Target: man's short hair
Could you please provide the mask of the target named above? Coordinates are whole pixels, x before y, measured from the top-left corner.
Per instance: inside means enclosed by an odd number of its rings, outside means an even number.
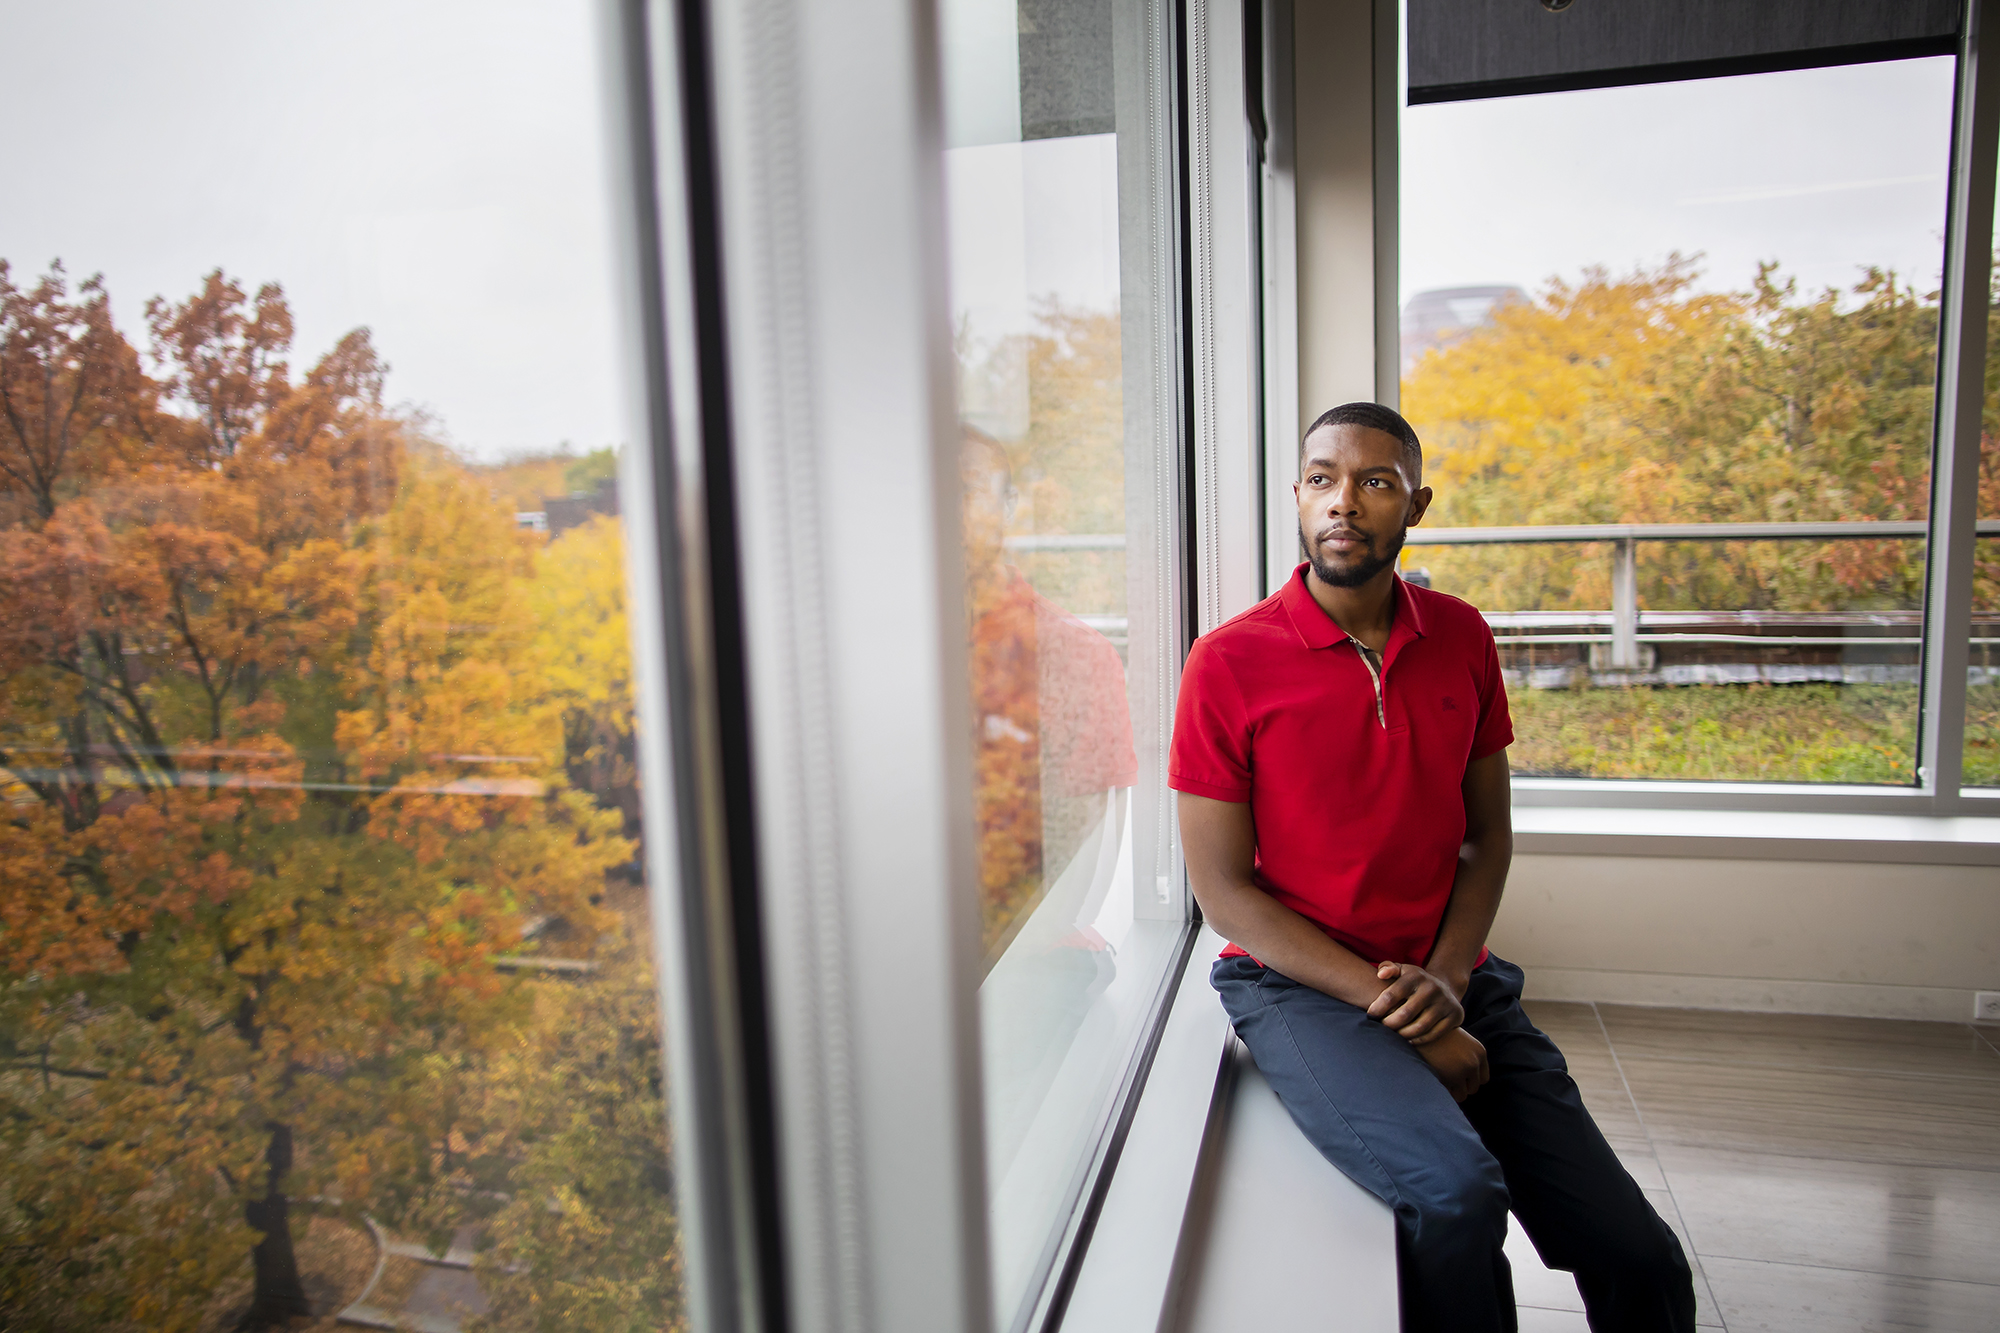
[[[1301,470],[1305,456],[1305,439],[1322,428],[1346,425],[1358,425],[1388,434],[1401,442],[1405,461],[1412,472],[1414,482],[1421,484],[1423,461],[1422,449],[1418,436],[1406,419],[1393,409],[1373,402],[1350,402],[1332,408],[1320,415],[1302,436],[1299,455]]]

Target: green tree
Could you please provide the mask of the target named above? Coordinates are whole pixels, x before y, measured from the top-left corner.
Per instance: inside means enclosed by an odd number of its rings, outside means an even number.
[[[593,494],[600,486],[615,483],[618,475],[618,453],[614,448],[606,447],[591,451],[566,465],[563,476],[569,494]]]

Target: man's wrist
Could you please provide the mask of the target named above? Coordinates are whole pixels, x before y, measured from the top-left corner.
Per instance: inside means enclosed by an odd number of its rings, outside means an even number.
[[[1451,990],[1455,998],[1462,1002],[1469,983],[1472,967],[1470,963],[1462,967],[1452,962],[1434,958],[1425,969]]]

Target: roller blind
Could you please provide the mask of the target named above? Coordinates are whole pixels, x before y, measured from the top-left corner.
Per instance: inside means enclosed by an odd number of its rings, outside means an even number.
[[[1408,0],[1409,102],[1414,104],[1725,75],[1947,53],[1954,50],[1961,14],[1960,0]]]

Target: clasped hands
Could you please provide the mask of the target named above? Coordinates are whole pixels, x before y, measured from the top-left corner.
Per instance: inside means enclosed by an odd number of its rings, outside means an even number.
[[[1365,1012],[1412,1043],[1456,1101],[1463,1101],[1490,1079],[1490,1074],[1485,1046],[1463,1029],[1464,1012],[1459,997],[1465,985],[1454,988],[1441,977],[1417,965],[1384,961],[1377,966],[1377,978],[1387,984]]]

